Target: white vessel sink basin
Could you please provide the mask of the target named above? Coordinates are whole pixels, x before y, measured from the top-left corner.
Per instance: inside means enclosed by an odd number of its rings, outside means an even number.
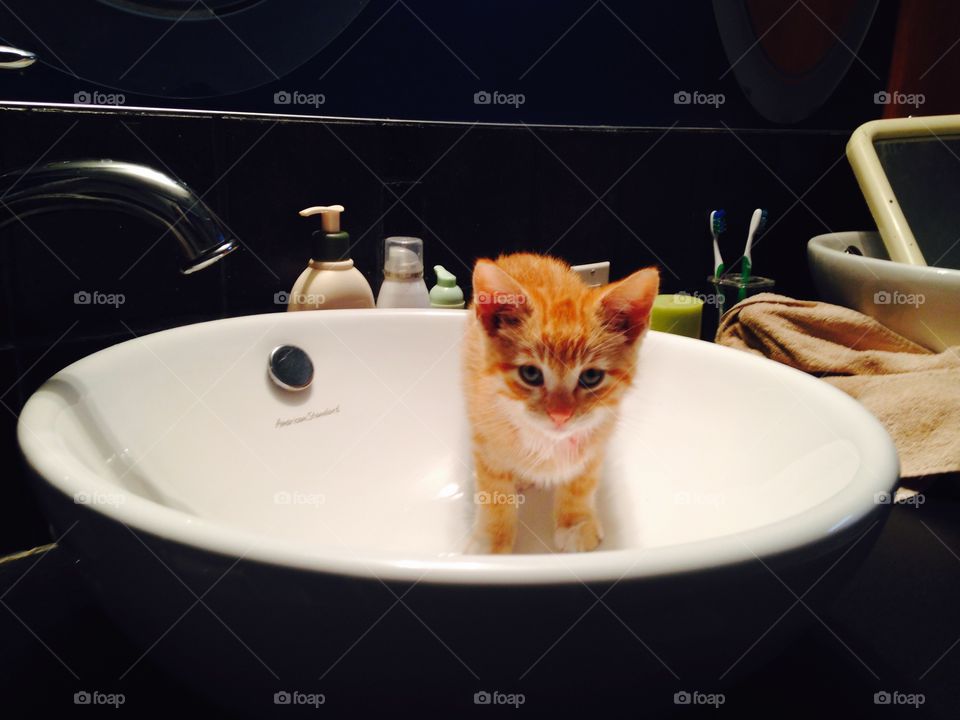
[[[808,241],[808,258],[814,283],[824,301],[853,309],[874,318],[887,327],[923,346],[939,353],[949,346],[960,345],[960,270],[891,262],[878,232],[841,232],[817,236]]]
[[[513,673],[513,681],[546,650],[558,661],[577,641],[554,643],[604,588],[609,609],[656,653],[648,655],[615,620],[591,632],[625,638],[649,666],[629,669],[636,676],[705,670],[715,679],[765,652],[752,646],[793,601],[773,574],[802,592],[855,545],[865,553],[889,507],[875,498],[894,489],[899,472],[896,451],[881,425],[855,401],[826,384],[776,363],[712,344],[654,332],[644,341],[638,383],[625,402],[621,426],[610,448],[599,504],[607,535],[599,551],[574,555],[553,553],[549,498],[530,491],[520,513],[525,525],[514,556],[463,555],[473,509],[470,448],[460,391],[460,344],[464,311],[365,311],[265,314],[182,327],[126,342],[85,358],[58,373],[31,397],[21,415],[18,438],[52,524],[115,620],[174,673],[219,700],[268,704],[270,688],[294,687],[291,676],[324,688],[401,650],[419,673],[435,661],[446,681],[483,690],[479,679]],[[267,355],[279,344],[299,345],[312,357],[316,372],[312,387],[298,394],[278,389],[267,376]],[[370,633],[387,611],[410,620],[408,603],[422,623]],[[226,652],[244,659],[227,680],[214,670]],[[194,599],[214,585],[205,601],[222,622],[199,608],[177,621]],[[380,647],[375,658],[350,649],[368,631],[363,647]],[[392,676],[411,663],[389,662]],[[829,572],[817,591],[832,587]]]

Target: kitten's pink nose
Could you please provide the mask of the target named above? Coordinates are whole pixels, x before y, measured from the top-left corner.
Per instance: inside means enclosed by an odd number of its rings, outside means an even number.
[[[565,408],[563,409],[557,409],[549,411],[548,414],[557,428],[562,428],[573,414],[573,408]]]

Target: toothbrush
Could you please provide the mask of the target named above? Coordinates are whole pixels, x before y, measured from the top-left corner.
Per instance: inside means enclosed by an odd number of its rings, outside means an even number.
[[[714,287],[716,292],[718,317],[722,317],[725,310],[724,294],[721,292],[720,279],[726,268],[721,256],[719,246],[719,237],[726,229],[726,214],[724,209],[711,211],[710,215],[709,228],[713,239],[714,271]]]
[[[752,258],[751,253],[753,241],[755,236],[762,231],[766,224],[767,218],[767,210],[756,208],[752,215],[742,261],[741,270],[741,286],[738,290],[738,300],[741,301],[746,298],[746,283],[751,279],[752,265]]]
[[[715,210],[710,213],[710,221],[709,226],[713,241],[714,269],[714,277],[719,280],[725,270],[725,265],[720,254],[719,243],[719,237],[726,229],[726,215],[724,209]]]

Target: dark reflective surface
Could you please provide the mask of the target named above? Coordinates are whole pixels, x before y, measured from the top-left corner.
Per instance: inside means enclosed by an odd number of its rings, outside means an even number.
[[[277,0],[193,3],[164,0],[71,0],[69,13],[55,0],[6,0],[0,6],[0,40],[38,52],[41,61],[21,74],[0,74],[0,99],[153,107],[157,106],[348,117],[632,126],[784,127],[851,129],[883,112],[874,95],[887,88],[899,4],[872,0],[731,0],[661,3],[609,0],[438,2],[434,0]],[[951,78],[950,68],[940,63],[926,78]],[[952,83],[942,95],[953,97]]]
[[[268,84],[288,74],[312,58],[344,31],[360,14],[368,0],[207,0],[203,2],[171,0],[72,0],[67,6],[54,0],[13,0],[0,8],[0,35],[7,43],[36,52],[41,62],[29,73],[29,92],[47,92],[62,82],[75,87],[68,95],[99,90],[129,104],[133,95],[180,100],[185,107],[193,100],[233,95]],[[0,95],[8,100],[17,96],[3,91]]]
[[[920,250],[929,266],[960,269],[960,205],[956,202],[960,191],[960,136],[935,136],[932,131],[919,137],[875,141],[874,146],[878,157]]]
[[[162,224],[168,234],[178,242],[183,258],[181,271],[187,274],[203,268],[235,249],[237,244],[225,234],[222,223],[192,190],[183,183],[147,166],[110,160],[72,160],[51,163],[9,172],[0,177],[0,203],[10,216],[0,223],[0,228],[13,223],[20,223],[34,215],[88,207],[104,206],[137,216],[147,217]]]

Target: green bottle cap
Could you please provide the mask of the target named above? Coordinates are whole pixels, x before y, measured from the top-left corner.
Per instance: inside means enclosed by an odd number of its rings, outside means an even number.
[[[465,307],[463,291],[456,285],[456,277],[440,265],[435,265],[434,270],[437,277],[437,284],[430,290],[429,294],[431,307],[454,309],[461,309]]]

